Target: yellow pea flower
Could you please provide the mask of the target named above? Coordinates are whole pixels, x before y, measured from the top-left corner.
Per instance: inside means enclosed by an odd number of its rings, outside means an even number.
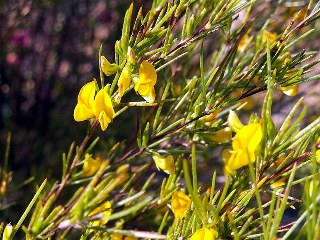
[[[85,156],[85,161],[83,165],[83,174],[85,177],[89,177],[94,175],[98,170],[99,169],[102,162],[102,159],[100,157],[92,158],[92,156],[91,155],[87,153]]]
[[[123,236],[122,235],[117,233],[114,233],[110,235],[111,239],[114,240],[122,240],[123,238]]]
[[[282,189],[281,186],[285,185],[287,180],[287,177],[282,177],[282,178],[276,181],[270,185],[271,188],[277,190],[275,191],[279,192],[283,191],[283,187]]]
[[[276,33],[272,33],[266,30],[263,30],[262,37],[262,42],[266,44],[268,38],[269,40],[270,45],[274,44],[275,43],[277,39],[277,35]]]
[[[147,102],[153,103],[155,99],[155,94],[154,85],[156,84],[157,78],[157,74],[155,69],[153,65],[147,61],[145,59],[141,64],[139,70],[139,79],[135,84],[135,88],[134,86],[135,91],[139,93]]]
[[[187,195],[180,191],[176,191],[173,195],[171,201],[172,210],[176,219],[182,219],[185,215],[187,211],[191,204],[191,200]]]
[[[108,221],[111,214],[111,203],[108,201],[106,201],[106,202],[102,204],[89,213],[89,216],[93,216],[98,214],[101,213],[102,215],[102,219],[100,220],[95,220],[91,222],[91,225],[94,226],[98,226],[105,225]]]
[[[285,94],[289,96],[293,96],[297,95],[297,94],[299,90],[299,89],[298,85],[294,85],[290,86],[280,87],[277,88]]]
[[[96,90],[95,81],[90,81],[92,82],[87,83],[81,88],[79,93],[78,96],[78,102],[74,110],[74,119],[77,121],[83,121],[94,117],[93,109],[95,92]]]
[[[123,69],[119,78],[118,82],[119,92],[119,96],[122,97],[124,93],[128,88],[130,86],[131,80],[131,73],[130,66],[128,65],[126,65]]]
[[[107,128],[109,124],[112,120],[115,114],[112,104],[111,98],[107,92],[106,88],[100,90],[97,94],[95,98],[93,111],[95,116],[98,118],[100,124],[103,131]]]
[[[215,240],[218,236],[218,234],[216,230],[211,229],[204,227],[198,230],[191,236],[190,240]]]
[[[78,97],[78,102],[74,110],[74,119],[77,121],[83,121],[95,117],[98,119],[100,124],[103,131],[107,128],[109,123],[111,122],[115,114],[112,104],[111,98],[107,92],[106,87],[102,89],[95,95],[96,88],[95,84],[95,80],[88,83],[83,86],[80,91]]]
[[[214,122],[214,121],[216,118],[218,114],[221,110],[216,110],[214,111],[208,115],[205,116],[200,119],[202,122],[206,123],[210,122]]]
[[[228,149],[224,150],[222,154],[225,165],[225,170],[227,174],[232,174],[234,170],[238,169],[249,164],[249,161],[254,162],[255,160],[255,152],[260,143],[262,136],[262,132],[261,125],[257,123],[251,123],[241,128],[237,133],[234,138],[232,142],[232,150]]]
[[[243,52],[249,44],[251,39],[248,34],[245,34],[241,39],[238,46],[238,51]]]
[[[152,157],[155,162],[156,166],[158,169],[162,169],[165,172],[169,174],[174,174],[175,172],[175,170],[174,159],[172,155],[168,155],[167,157],[164,157],[157,153],[154,153]]]
[[[229,127],[235,132],[237,132],[244,127],[244,126],[240,120],[237,115],[234,111],[230,110],[229,113],[227,121]]]
[[[226,143],[230,141],[232,137],[232,132],[231,128],[227,127],[222,129],[221,129],[217,131],[214,135],[205,135],[205,138],[211,141],[215,142],[219,144]]]
[[[108,76],[113,75],[117,70],[118,66],[116,64],[112,64],[103,56],[101,56],[101,68],[105,75]]]

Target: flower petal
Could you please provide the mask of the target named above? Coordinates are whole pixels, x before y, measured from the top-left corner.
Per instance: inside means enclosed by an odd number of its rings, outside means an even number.
[[[102,89],[97,93],[97,94],[95,98],[93,111],[95,116],[97,117],[100,123],[102,130],[104,131],[113,118],[115,114],[112,104],[111,98],[110,97],[106,90],[106,88]]]
[[[145,59],[141,64],[139,70],[139,81],[143,84],[149,84],[153,86],[156,84],[157,78],[157,74],[155,69],[153,65],[147,61]]]
[[[80,90],[78,97],[78,102],[82,104],[85,104],[88,108],[92,108],[94,100],[95,92],[96,90],[95,81],[91,81],[91,82],[85,84]]]
[[[216,230],[211,229],[204,227],[197,231],[191,236],[190,240],[215,240],[218,236],[218,234]]]
[[[74,116],[75,121],[78,121],[76,122],[87,120],[94,117],[94,115],[92,109],[87,107],[85,104],[77,103],[76,107],[75,107],[73,116]]]
[[[173,195],[171,201],[172,210],[176,218],[180,219],[183,218],[186,213],[188,209],[191,204],[191,200],[187,195],[180,191],[176,191]]]
[[[118,81],[119,93],[120,97],[122,97],[124,93],[130,85],[131,81],[131,77],[130,68],[128,65],[124,67],[122,71]]]

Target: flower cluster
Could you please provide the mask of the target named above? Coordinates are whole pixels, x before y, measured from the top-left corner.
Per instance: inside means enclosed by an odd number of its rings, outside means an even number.
[[[99,90],[95,79],[82,87],[79,92],[77,104],[74,110],[74,119],[77,121],[83,121],[96,117],[99,122],[103,131],[107,128],[109,124],[115,116],[115,114],[111,98],[108,92],[108,87],[106,86]],[[157,80],[157,74],[153,65],[145,60],[140,64],[139,71],[139,77],[135,78],[134,85],[134,89],[148,102],[153,103],[155,100],[155,91],[154,87]],[[131,83],[131,66],[128,62],[122,70],[118,80],[119,96],[121,98],[129,88]],[[106,76],[112,75],[118,71],[119,66],[114,63],[111,64],[103,55],[101,58],[101,69]]]
[[[112,120],[115,114],[110,96],[109,95],[106,88],[100,89],[96,95],[96,81],[94,80],[84,85],[81,89],[78,96],[78,102],[74,110],[74,119],[77,121],[82,121],[90,119],[96,117],[101,125],[101,129],[104,131]]]

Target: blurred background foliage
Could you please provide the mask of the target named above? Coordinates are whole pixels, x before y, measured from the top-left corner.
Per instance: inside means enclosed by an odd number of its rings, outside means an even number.
[[[57,179],[61,174],[61,156],[69,147],[73,141],[79,142],[85,134],[87,123],[75,124],[72,114],[80,87],[93,78],[98,76],[98,48],[103,42],[103,53],[109,60],[113,59],[114,45],[121,35],[122,23],[125,12],[131,1],[127,0],[75,0],[63,1],[19,0],[17,1],[0,1],[0,123],[1,159],[4,154],[7,142],[7,135],[11,132],[11,148],[9,154],[9,164],[14,176],[14,186],[18,186],[31,176],[35,176],[35,180],[51,176]],[[251,30],[262,26],[264,20],[273,14],[272,20],[276,23],[270,23],[271,31],[276,32],[280,28],[282,32],[297,11],[306,7],[307,1],[287,1],[274,14],[275,1],[271,0],[259,3],[255,8],[257,14]],[[108,129],[108,135],[115,138],[102,138],[100,146],[113,145],[117,139],[126,139],[135,143],[135,117],[138,113],[133,110],[129,110]],[[307,95],[305,102],[310,106],[309,115],[312,119],[312,112],[318,112],[319,87],[309,88],[317,82],[302,85],[302,90],[297,97]],[[291,107],[290,103],[296,101],[279,93],[273,108],[276,123],[278,118],[283,119]],[[301,41],[296,47],[300,49],[316,50],[320,48],[320,41],[316,40],[319,35],[319,23],[316,23],[315,32],[307,41]],[[26,186],[7,200],[13,204],[17,204],[17,208],[25,206],[30,199],[21,200],[31,186]],[[219,45],[215,43],[224,35],[217,32],[205,41],[205,50],[209,53],[214,49],[219,49]],[[176,76],[180,74],[191,76],[192,69],[184,69],[182,61],[172,65],[172,75]],[[0,215],[0,219],[7,222],[14,221],[20,216],[4,211]],[[142,4],[146,12],[150,7],[150,1],[135,1],[135,12]],[[102,135],[106,133],[99,131],[95,135]],[[315,72],[320,73],[319,69],[315,68]],[[254,98],[260,101],[259,95]],[[205,180],[206,176],[200,176]],[[16,198],[20,200],[15,203]]]

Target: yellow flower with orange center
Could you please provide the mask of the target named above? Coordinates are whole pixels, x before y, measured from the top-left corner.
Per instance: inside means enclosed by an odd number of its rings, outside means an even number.
[[[185,215],[192,202],[190,198],[184,193],[180,191],[176,191],[173,195],[171,200],[171,204],[172,210],[176,219],[182,219]]]
[[[96,85],[95,80],[84,85],[80,90],[78,97],[78,101],[76,106],[74,110],[74,118],[77,122],[82,121],[95,117],[97,118],[100,124],[103,131],[106,129],[114,117],[115,113],[113,108],[111,99],[108,93],[106,88],[100,89],[95,96],[96,89]]]

